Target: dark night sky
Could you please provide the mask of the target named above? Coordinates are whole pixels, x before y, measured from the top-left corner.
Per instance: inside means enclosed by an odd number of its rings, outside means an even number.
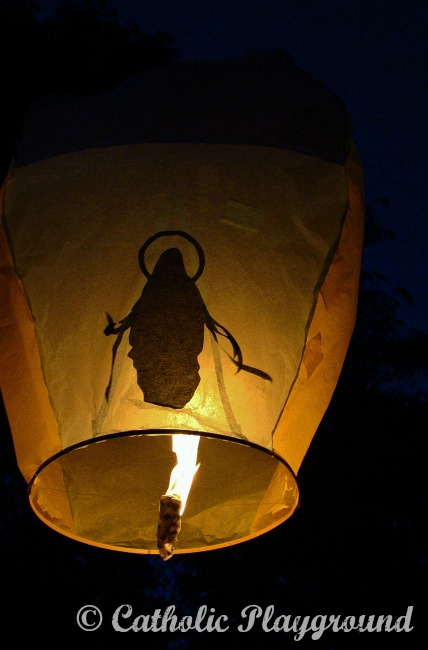
[[[428,208],[426,195],[427,163],[428,50],[426,36],[428,25],[428,4],[423,0],[322,0],[233,0],[119,0],[110,3],[121,19],[137,21],[142,31],[148,33],[169,32],[174,39],[181,60],[222,58],[281,48],[289,52],[297,64],[339,96],[347,107],[353,119],[354,135],[365,169],[367,205],[373,204],[380,226],[395,231],[397,238],[366,252],[365,267],[383,272],[389,278],[392,286],[403,286],[414,296],[415,304],[406,311],[405,318],[409,325],[426,330],[428,295],[427,251],[428,247]],[[382,206],[378,200],[387,198],[390,204]]]

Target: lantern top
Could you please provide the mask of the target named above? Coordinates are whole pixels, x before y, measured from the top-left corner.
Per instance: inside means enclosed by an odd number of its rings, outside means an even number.
[[[222,60],[179,62],[132,76],[113,90],[67,101],[67,113],[63,109],[63,103],[57,96],[33,108],[17,148],[15,165],[22,166],[63,153],[98,146],[144,143],[195,143],[263,146],[288,149],[340,164],[345,161],[350,134],[348,113],[336,95],[313,79],[282,50]]]

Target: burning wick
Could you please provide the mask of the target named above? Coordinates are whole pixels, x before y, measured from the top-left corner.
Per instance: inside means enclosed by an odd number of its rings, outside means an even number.
[[[159,550],[160,557],[165,561],[172,557],[174,550],[174,545],[181,528],[181,520],[195,474],[199,467],[196,463],[197,454],[200,437],[196,435],[174,434],[172,438],[172,448],[177,457],[177,463],[172,471],[167,492],[160,498],[159,517],[157,536],[157,546]]]
[[[160,499],[159,516],[159,520],[157,536],[157,544],[159,551],[160,557],[165,561],[172,557],[174,550],[174,544],[181,528],[181,521],[182,501],[175,495],[163,495]]]

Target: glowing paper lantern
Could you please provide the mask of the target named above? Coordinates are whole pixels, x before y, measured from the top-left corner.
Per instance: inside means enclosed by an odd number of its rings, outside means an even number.
[[[130,79],[114,91],[63,104],[45,105],[29,115],[3,197],[0,382],[20,469],[29,484],[30,506],[50,527],[82,542],[140,554],[203,551],[250,539],[285,521],[295,510],[299,496],[296,474],[334,391],[354,325],[363,230],[362,174],[345,111],[336,97],[294,65],[283,52],[215,62],[182,62]],[[173,481],[173,470],[184,442],[184,461],[193,453],[191,467],[174,471],[188,487]]]

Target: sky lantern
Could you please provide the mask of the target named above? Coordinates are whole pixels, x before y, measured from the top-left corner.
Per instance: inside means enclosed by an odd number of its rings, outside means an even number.
[[[9,173],[2,188],[0,383],[20,470],[28,483],[29,501],[36,515],[57,532],[89,544],[120,551],[159,554],[165,561],[173,555],[225,547],[262,535],[291,517],[299,502],[298,471],[336,387],[355,322],[363,231],[363,173],[352,139],[348,114],[336,96],[295,65],[283,51],[233,59],[177,63],[131,77],[112,91],[71,99],[54,98],[37,106],[28,114]]]

